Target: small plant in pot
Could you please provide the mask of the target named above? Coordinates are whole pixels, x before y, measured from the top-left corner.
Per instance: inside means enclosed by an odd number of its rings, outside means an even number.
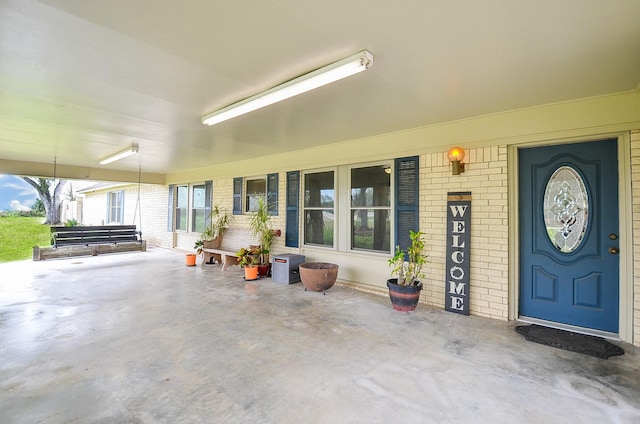
[[[419,298],[420,292],[423,286],[419,279],[426,276],[422,273],[422,267],[428,261],[428,257],[424,252],[426,245],[424,238],[424,234],[420,231],[410,231],[410,238],[411,242],[406,251],[402,250],[397,245],[394,257],[388,260],[392,275],[397,276],[387,280],[387,285],[391,302],[394,309],[400,311],[412,311],[416,308]]]
[[[238,263],[240,267],[244,268],[245,276],[245,280],[254,280],[258,278],[258,266],[260,253],[259,249],[253,247],[247,248],[242,248],[235,254],[240,258]]]

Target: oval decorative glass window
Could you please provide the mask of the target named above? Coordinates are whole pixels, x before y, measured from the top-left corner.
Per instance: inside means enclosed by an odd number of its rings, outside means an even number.
[[[588,222],[588,196],[584,182],[580,175],[571,166],[561,166],[552,175],[546,185],[543,207],[546,230],[551,241],[558,250],[564,253],[571,253],[579,247],[584,237]]]

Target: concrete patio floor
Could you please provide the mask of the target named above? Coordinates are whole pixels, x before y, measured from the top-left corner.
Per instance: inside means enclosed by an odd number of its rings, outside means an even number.
[[[300,284],[277,284],[268,279],[245,283],[240,268],[222,272],[218,266],[185,267],[183,253],[150,247],[149,251],[37,262],[23,261],[0,265],[0,423],[486,423],[640,423],[640,349],[621,342],[625,355],[604,360],[527,342],[513,330],[516,323],[455,315],[422,304],[411,314],[393,311],[387,298],[335,285],[327,294],[305,292]]]

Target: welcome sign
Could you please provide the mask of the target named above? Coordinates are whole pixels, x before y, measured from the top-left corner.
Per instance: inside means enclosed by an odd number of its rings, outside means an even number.
[[[469,316],[469,287],[470,253],[471,192],[449,192],[447,196],[447,233],[445,291],[445,310]]]

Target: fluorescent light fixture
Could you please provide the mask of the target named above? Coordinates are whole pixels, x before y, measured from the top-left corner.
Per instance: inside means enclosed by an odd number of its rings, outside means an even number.
[[[238,102],[212,113],[202,117],[202,124],[213,125],[289,98],[328,84],[366,70],[373,64],[373,55],[365,50],[361,52],[291,80],[258,94]]]
[[[106,157],[99,162],[100,165],[105,165],[124,158],[134,154],[138,152],[139,148],[137,144],[135,144],[130,147],[126,149]]]

